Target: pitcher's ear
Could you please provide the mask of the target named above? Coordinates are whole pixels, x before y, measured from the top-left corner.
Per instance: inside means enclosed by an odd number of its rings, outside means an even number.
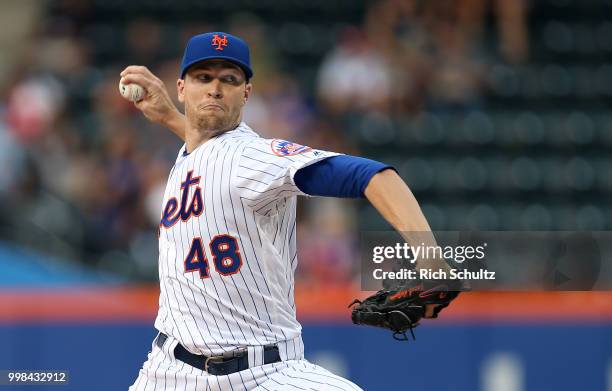
[[[178,98],[179,102],[184,103],[184,96],[185,80],[183,79],[177,79],[177,90]]]
[[[246,104],[252,92],[252,85],[250,82],[246,84],[244,92],[244,97],[243,104]]]

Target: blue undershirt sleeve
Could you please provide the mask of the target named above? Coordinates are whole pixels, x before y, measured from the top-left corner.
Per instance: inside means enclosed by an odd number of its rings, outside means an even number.
[[[347,198],[363,198],[365,189],[373,176],[379,172],[387,168],[394,169],[392,166],[376,161],[364,158],[347,155],[339,155],[330,157],[300,169],[295,173],[294,178],[295,183],[301,191],[309,195],[316,196],[323,196]]]

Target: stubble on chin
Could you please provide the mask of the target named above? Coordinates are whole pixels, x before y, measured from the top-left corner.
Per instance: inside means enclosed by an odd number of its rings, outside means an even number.
[[[232,119],[225,116],[221,117],[210,115],[212,116],[201,116],[197,117],[195,121],[194,128],[201,134],[203,134],[209,137],[214,137],[230,130],[234,127],[232,123]]]
[[[211,116],[207,116],[205,117],[201,117],[197,119],[197,124],[196,128],[201,131],[207,133],[218,134],[223,132],[227,130],[229,120],[226,118],[222,118]]]

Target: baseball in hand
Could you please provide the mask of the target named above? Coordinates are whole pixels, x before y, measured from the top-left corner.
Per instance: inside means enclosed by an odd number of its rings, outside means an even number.
[[[145,89],[141,86],[135,83],[125,84],[120,81],[119,86],[119,90],[122,96],[126,99],[133,102],[137,102],[143,99],[146,94]]]

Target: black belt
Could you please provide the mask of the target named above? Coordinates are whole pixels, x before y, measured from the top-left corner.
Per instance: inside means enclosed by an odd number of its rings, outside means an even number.
[[[208,356],[194,354],[190,352],[179,343],[174,350],[174,354],[175,358],[194,367],[207,372],[214,376],[225,375],[244,370],[249,369],[248,354],[246,350],[233,353],[233,357],[214,356],[206,357]],[[264,346],[264,364],[269,364],[281,361],[278,346],[274,345]],[[168,338],[168,336],[160,332],[157,337],[155,343],[161,349]]]

